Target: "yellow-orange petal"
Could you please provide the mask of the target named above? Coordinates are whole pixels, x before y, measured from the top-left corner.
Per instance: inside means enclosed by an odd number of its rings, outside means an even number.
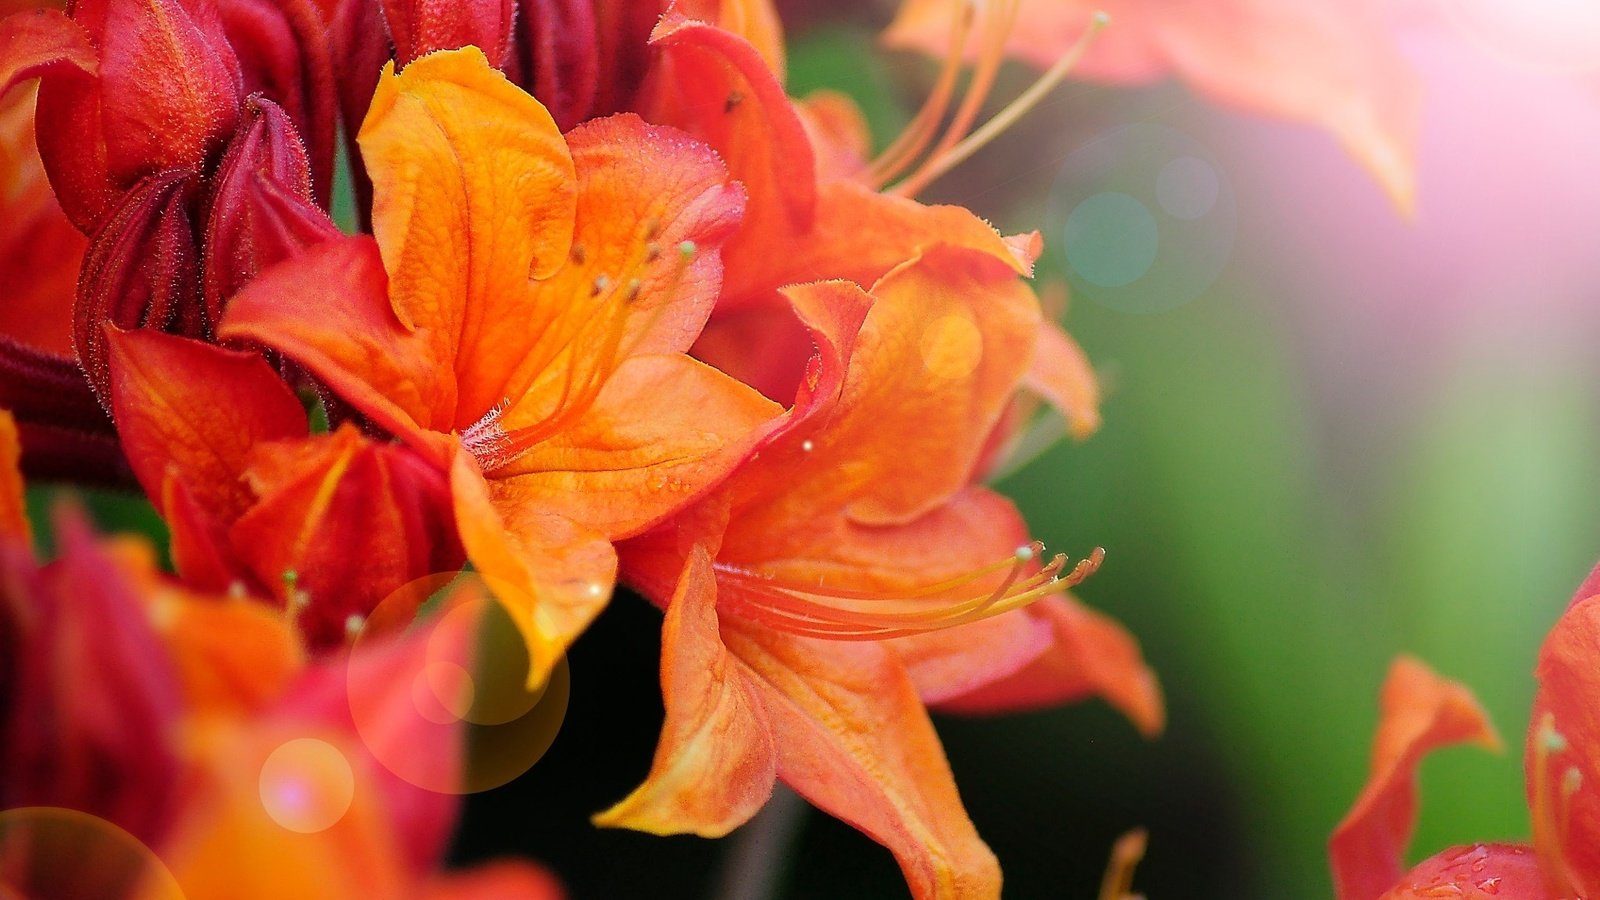
[[[470,560],[516,624],[527,643],[530,659],[529,685],[542,685],[564,652],[608,602],[616,577],[616,553],[604,536],[541,510],[517,506],[497,507],[480,469],[469,453],[461,449],[451,463],[450,484],[458,532]]]
[[[694,547],[666,611],[662,636],[662,685],[667,713],[658,747],[647,780],[622,801],[594,817],[595,825],[623,827],[659,834],[693,833],[705,837],[720,837],[747,821],[769,799],[777,776],[773,742],[763,709],[746,682],[747,676],[723,644],[716,611],[717,588],[710,558],[702,547]]]
[[[873,287],[867,314],[825,424],[792,429],[741,473],[742,489],[771,495],[741,528],[763,535],[780,534],[844,510],[848,519],[864,525],[905,524],[943,503],[969,483],[987,439],[1030,364],[1041,317],[1036,298],[1009,267],[987,254],[941,245],[892,272]],[[814,305],[822,301],[801,296],[821,293],[863,297],[860,289],[848,283],[828,282],[785,289],[790,299]]]
[[[1092,366],[1082,348],[1055,322],[1046,320],[1041,325],[1032,365],[1026,375],[1023,384],[1027,389],[1047,402],[1064,418],[1073,437],[1082,441],[1097,431],[1101,423],[1100,406],[1101,396],[1100,387]]]
[[[649,124],[629,113],[583,123],[568,134],[579,189],[571,258],[552,276],[529,286],[524,347],[498,392],[507,426],[548,419],[570,409],[578,413],[619,360],[627,355],[686,351],[700,332],[717,298],[721,275],[720,248],[738,226],[743,209],[743,192],[711,149],[675,129]]]
[[[373,228],[381,249],[394,311],[406,326],[427,334],[438,358],[456,363],[459,394],[454,426],[465,429],[498,402],[509,371],[521,360],[530,333],[539,334],[551,311],[532,306],[527,282],[549,276],[565,264],[571,247],[576,199],[573,162],[563,137],[545,108],[491,67],[481,51],[472,47],[433,53],[412,62],[398,74],[386,67],[357,139],[374,186]]]
[[[941,746],[913,685],[892,653],[879,644],[818,641],[725,624],[723,631],[727,647],[751,672],[756,694],[766,711],[778,756],[778,777],[813,804],[864,832],[894,853],[915,898],[998,898],[1001,878],[997,860],[976,833],[962,805]]]
[[[619,368],[584,415],[549,440],[539,444],[501,469],[490,470],[491,492],[497,507],[523,507],[561,516],[616,541],[637,534],[689,504],[717,484],[740,463],[782,409],[744,385],[710,367],[681,354],[633,357]]]
[[[1416,770],[1424,755],[1436,748],[1466,741],[1497,750],[1500,742],[1482,709],[1466,687],[1443,678],[1413,658],[1401,657],[1394,662],[1382,689],[1381,716],[1374,742],[1370,777],[1359,797],[1329,838],[1329,858],[1339,900],[1364,900],[1380,895],[1398,882],[1403,872],[1403,854],[1415,825],[1417,799]]]
[[[14,418],[9,411],[0,408],[0,539],[19,541],[25,545],[31,543],[31,526],[27,516],[24,485],[20,468],[21,450],[20,437]]]
[[[245,716],[261,711],[280,696],[304,665],[304,650],[283,615],[262,604],[242,598],[226,598],[196,595],[176,586],[156,583],[146,590],[146,602],[154,630],[170,649],[187,708],[196,714]]]

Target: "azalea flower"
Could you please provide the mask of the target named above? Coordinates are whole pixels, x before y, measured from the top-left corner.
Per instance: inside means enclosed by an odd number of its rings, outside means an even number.
[[[991,896],[999,891],[999,867],[966,818],[923,703],[973,710],[1042,705],[1105,692],[1148,731],[1161,727],[1160,696],[1135,647],[1116,626],[1061,598],[1047,600],[1093,572],[1098,556],[1067,571],[1061,556],[1044,564],[1009,502],[970,482],[990,432],[1026,372],[1041,313],[1031,292],[1017,280],[1013,260],[957,247],[936,247],[890,272],[868,292],[841,280],[785,289],[818,346],[787,419],[717,491],[655,532],[622,545],[623,578],[666,607],[662,678],[668,714],[647,783],[596,821],[657,832],[720,835],[745,821],[768,799],[775,777],[890,848],[918,897]]]
[[[1098,3],[1081,0],[1009,0],[985,5],[976,23],[967,3],[944,0],[905,0],[883,39],[889,46],[915,49],[942,58],[949,73],[965,55],[976,59],[982,77],[991,78],[1003,55],[1046,69],[1070,57],[1098,16],[1109,12],[1111,21],[1075,69],[1075,74],[1096,80],[1139,83],[1176,75],[1205,97],[1245,110],[1313,124],[1333,134],[1372,174],[1398,207],[1408,212],[1413,207],[1420,84],[1389,37],[1381,5],[1367,0],[1114,0]]]
[[[386,69],[359,138],[375,187],[374,236],[328,241],[261,275],[233,300],[220,334],[272,346],[302,365],[352,406],[449,473],[456,523],[468,556],[514,611],[533,651],[535,683],[605,603],[615,577],[613,541],[643,531],[695,498],[733,468],[777,408],[746,387],[683,353],[697,336],[715,297],[721,268],[716,251],[738,220],[743,198],[710,151],[678,133],[623,116],[588,123],[563,136],[542,106],[490,67],[481,50],[435,52],[396,72]]]
[[[1600,894],[1600,779],[1600,739],[1592,712],[1599,696],[1600,572],[1599,566],[1579,589],[1541,648],[1536,671],[1539,684],[1528,729],[1524,761],[1533,830],[1531,845],[1498,843],[1461,846],[1442,851],[1406,871],[1402,857],[1415,823],[1417,765],[1430,749],[1466,740],[1494,748],[1499,741],[1468,689],[1437,676],[1420,663],[1404,658],[1395,662],[1383,690],[1382,716],[1375,744],[1371,780],[1330,839],[1329,853],[1340,900],[1364,900],[1368,898],[1493,897],[1505,900],[1556,900]]]
[[[428,663],[472,664],[471,621],[446,616],[436,629],[377,637],[349,656],[307,660],[287,619],[257,604],[194,591],[157,573],[149,546],[134,539],[99,540],[74,510],[58,515],[59,558],[45,565],[33,561],[22,503],[16,428],[10,415],[0,410],[0,631],[5,715],[0,717],[0,807],[9,810],[0,844],[0,885],[28,896],[84,895],[212,898],[487,897],[555,898],[562,893],[551,877],[530,864],[503,862],[461,875],[436,873],[458,809],[458,798],[413,787],[381,762],[399,751],[442,768],[461,766],[461,729],[426,716],[413,693],[413,677]],[[154,854],[138,868],[107,869],[119,858],[96,855],[99,836],[127,834]],[[360,731],[351,718],[356,700],[383,710],[386,731]],[[84,846],[60,844],[63,833]]]

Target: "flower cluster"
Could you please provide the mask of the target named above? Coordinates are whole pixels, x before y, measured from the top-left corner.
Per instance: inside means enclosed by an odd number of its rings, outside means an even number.
[[[1065,594],[1100,563],[1046,557],[1009,501],[982,484],[1042,400],[1084,436],[1098,425],[1098,392],[1084,355],[1047,315],[1029,284],[1039,236],[1004,236],[966,208],[923,205],[912,196],[1022,112],[1039,91],[974,129],[999,54],[987,51],[952,113],[953,64],[905,135],[873,158],[860,113],[840,95],[788,96],[781,28],[765,0],[610,2],[606,0],[79,0],[66,9],[22,8],[0,23],[0,119],[8,168],[1,264],[10,292],[0,313],[0,522],[0,641],[5,645],[4,806],[87,812],[95,839],[150,849],[160,862],[135,867],[139,891],[207,896],[549,896],[553,882],[522,863],[451,876],[435,874],[466,766],[454,678],[512,665],[516,688],[542,691],[620,583],[662,608],[663,737],[645,782],[595,822],[659,833],[725,834],[754,816],[780,781],[889,848],[917,897],[996,896],[1000,868],[966,816],[927,711],[1013,711],[1101,695],[1149,734],[1163,727],[1161,695],[1128,634]],[[36,562],[22,511],[21,473],[141,487],[170,530],[170,577],[141,546],[96,538],[70,510],[61,514],[59,559]],[[483,660],[460,585],[431,596],[466,566],[495,599],[526,652]],[[60,861],[37,849],[17,870],[48,893]],[[350,234],[329,213],[341,184],[356,201]],[[956,29],[1011,27],[1014,9],[1000,12]],[[61,826],[48,816],[17,826],[34,835]]]

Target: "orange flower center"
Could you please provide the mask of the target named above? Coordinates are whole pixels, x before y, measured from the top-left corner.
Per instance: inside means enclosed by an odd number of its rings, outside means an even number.
[[[1097,570],[1105,555],[1100,547],[1067,571],[1068,556],[1059,553],[1042,567],[1036,563],[1045,549],[1042,543],[1035,542],[1018,549],[1012,556],[953,578],[888,596],[881,592],[798,584],[721,562],[714,564],[730,612],[773,628],[803,636],[835,640],[884,640],[963,625],[1014,610],[1079,584]],[[986,587],[1003,572],[996,587]]]

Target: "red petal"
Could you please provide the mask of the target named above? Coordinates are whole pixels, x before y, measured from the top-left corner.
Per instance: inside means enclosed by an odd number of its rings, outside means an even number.
[[[1478,703],[1464,686],[1440,677],[1415,659],[1401,657],[1395,661],[1382,689],[1381,717],[1374,743],[1370,778],[1360,796],[1329,838],[1329,856],[1339,900],[1367,900],[1384,892],[1401,879],[1403,854],[1415,825],[1417,799],[1416,770],[1423,757],[1435,748],[1470,741],[1494,749],[1500,744]]]

